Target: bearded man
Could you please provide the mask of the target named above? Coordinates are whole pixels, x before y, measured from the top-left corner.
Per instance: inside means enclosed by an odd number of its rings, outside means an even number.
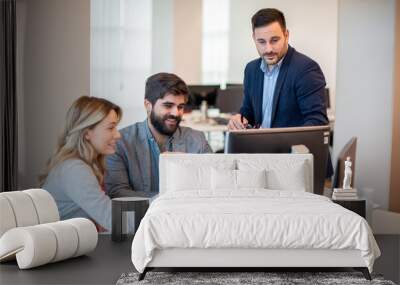
[[[187,86],[183,80],[174,74],[166,73],[158,73],[149,77],[146,82],[144,103],[147,113],[146,121],[136,123],[120,130],[121,138],[117,143],[116,153],[106,158],[106,168],[105,185],[106,193],[111,197],[132,196],[153,197],[159,193],[159,153],[166,152],[208,153],[212,151],[203,133],[186,127],[179,126],[189,94]]]

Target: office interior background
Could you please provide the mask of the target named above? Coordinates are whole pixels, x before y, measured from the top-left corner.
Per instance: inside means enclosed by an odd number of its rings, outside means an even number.
[[[175,72],[189,84],[241,83],[245,64],[258,56],[252,40],[250,18],[258,9],[269,6],[278,8],[285,13],[290,34],[289,43],[299,51],[315,59],[324,72],[331,95],[331,104],[335,117],[333,151],[333,158],[351,137],[358,136],[356,183],[360,195],[368,200],[368,220],[376,207],[400,213],[400,117],[400,87],[399,0],[329,0],[323,1],[301,0],[262,1],[218,0],[155,0],[151,1],[127,0],[17,0],[17,81],[18,125],[18,189],[24,189],[37,187],[37,178],[54,148],[64,121],[66,110],[75,99],[85,94],[107,98],[122,106],[124,113],[121,127],[146,118],[143,103],[145,78],[158,71]]]

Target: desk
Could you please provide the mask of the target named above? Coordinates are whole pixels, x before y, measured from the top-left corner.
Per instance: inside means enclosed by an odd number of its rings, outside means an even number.
[[[25,270],[19,270],[16,261],[9,262],[0,264],[0,285],[17,284],[115,284],[122,273],[135,271],[130,256],[133,236],[128,237],[124,242],[111,242],[111,235],[99,235],[99,239],[98,244],[95,250],[87,255],[41,266],[36,268]]]
[[[227,125],[223,125],[215,123],[211,118],[206,121],[195,122],[191,121],[182,121],[180,125],[180,126],[189,127],[193,129],[205,132],[224,132],[228,131]]]
[[[227,124],[219,124],[211,118],[204,121],[198,121],[193,119],[190,114],[185,114],[180,126],[189,127],[196,130],[204,132],[207,140],[214,152],[224,148],[224,135],[227,130],[228,132]]]

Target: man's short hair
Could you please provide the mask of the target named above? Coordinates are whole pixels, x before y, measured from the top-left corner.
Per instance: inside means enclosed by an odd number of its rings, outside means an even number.
[[[265,26],[270,24],[274,22],[278,22],[284,32],[286,29],[286,23],[284,15],[282,12],[276,9],[272,8],[264,8],[266,9],[262,9],[255,13],[251,19],[253,33],[256,28],[257,28]]]
[[[189,91],[187,86],[185,82],[181,78],[174,74],[170,73],[158,73],[151,76],[146,80],[145,93],[145,97],[153,106],[158,99],[162,99],[167,93],[174,95],[184,95],[188,101],[189,95]]]

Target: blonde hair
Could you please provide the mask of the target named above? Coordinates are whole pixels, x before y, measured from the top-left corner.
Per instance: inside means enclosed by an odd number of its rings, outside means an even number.
[[[89,141],[85,140],[85,135],[89,129],[93,128],[99,123],[113,110],[117,113],[118,121],[122,118],[122,111],[120,107],[107,100],[100,98],[86,96],[82,96],[75,101],[69,109],[66,116],[66,122],[64,130],[59,139],[57,147],[54,153],[47,163],[44,174],[39,176],[39,183],[42,187],[50,171],[59,164],[68,159],[75,158],[81,159],[90,166],[100,184],[102,184],[105,170],[104,156],[96,151]]]

